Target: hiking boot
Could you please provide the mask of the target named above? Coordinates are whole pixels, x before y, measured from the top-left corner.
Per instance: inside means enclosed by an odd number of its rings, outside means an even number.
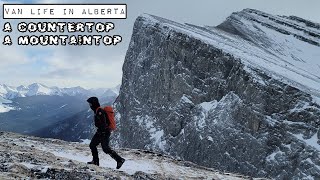
[[[122,158],[120,161],[117,161],[117,165],[116,169],[120,169],[123,164],[125,161],[126,160]]]
[[[87,162],[87,164],[91,164],[99,166],[99,160],[97,161],[91,160],[93,161]]]

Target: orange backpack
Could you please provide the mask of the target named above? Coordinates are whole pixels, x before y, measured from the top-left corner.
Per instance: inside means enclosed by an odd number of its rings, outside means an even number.
[[[107,116],[109,120],[109,126],[108,128],[113,131],[116,130],[116,125],[114,113],[113,108],[111,106],[107,106],[103,108],[99,107],[98,109],[100,108],[104,110],[105,111]]]

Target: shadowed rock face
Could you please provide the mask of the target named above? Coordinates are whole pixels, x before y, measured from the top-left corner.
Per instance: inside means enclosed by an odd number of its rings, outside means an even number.
[[[213,27],[199,27],[191,25],[183,25],[162,18],[149,15],[144,15],[137,18],[134,26],[132,38],[126,56],[123,68],[123,79],[120,94],[115,103],[119,129],[116,134],[115,143],[119,146],[123,147],[151,149],[167,153],[171,155],[203,165],[223,170],[240,173],[256,177],[270,177],[278,179],[300,179],[308,176],[320,179],[320,146],[317,142],[320,137],[320,106],[316,102],[317,98],[311,89],[288,76],[279,75],[278,71],[269,67],[261,67],[247,61],[251,57],[267,61],[271,58],[284,60],[277,54],[285,51],[271,49],[278,42],[261,35],[270,31],[247,34],[245,30],[251,26],[241,25],[241,17],[247,17],[257,29],[263,30],[259,23],[253,20],[257,15],[267,19],[263,23],[270,23],[270,18],[276,19],[281,17],[269,15],[249,8],[236,14],[240,21],[235,21],[230,17],[218,29]],[[304,21],[296,17],[288,17],[294,21],[310,23],[305,28],[318,26],[308,21]],[[292,42],[306,43],[310,46],[318,46],[295,37]],[[288,36],[272,28],[268,29],[280,37]],[[260,57],[260,50],[264,52],[267,57]],[[257,48],[257,55],[253,49],[251,53],[245,50]],[[292,62],[284,61],[290,66]],[[311,39],[317,43],[319,39]],[[296,27],[292,32],[297,33]],[[289,60],[294,61],[294,56]]]

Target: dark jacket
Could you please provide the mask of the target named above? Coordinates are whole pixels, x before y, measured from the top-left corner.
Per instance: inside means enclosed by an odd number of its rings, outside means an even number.
[[[108,116],[107,116],[105,111],[103,109],[99,108],[95,114],[94,119],[95,126],[99,129],[96,130],[99,132],[105,132],[110,130],[106,127],[109,127],[109,121]]]
[[[91,97],[86,101],[91,104],[90,107],[94,112],[94,123],[97,128],[97,132],[105,132],[110,130],[106,127],[108,127],[110,123],[109,122],[108,116],[107,116],[105,111],[103,109],[99,108],[100,106],[100,104],[98,98],[94,97]]]

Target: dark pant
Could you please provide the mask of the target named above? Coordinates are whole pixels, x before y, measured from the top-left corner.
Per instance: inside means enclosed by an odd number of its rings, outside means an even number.
[[[119,161],[122,159],[115,151],[110,148],[109,144],[110,134],[112,134],[108,131],[104,133],[102,133],[98,132],[94,135],[92,139],[89,147],[90,147],[92,154],[94,162],[99,160],[98,155],[98,153],[97,146],[101,143],[102,148],[105,153],[108,154],[114,159],[118,162]]]

